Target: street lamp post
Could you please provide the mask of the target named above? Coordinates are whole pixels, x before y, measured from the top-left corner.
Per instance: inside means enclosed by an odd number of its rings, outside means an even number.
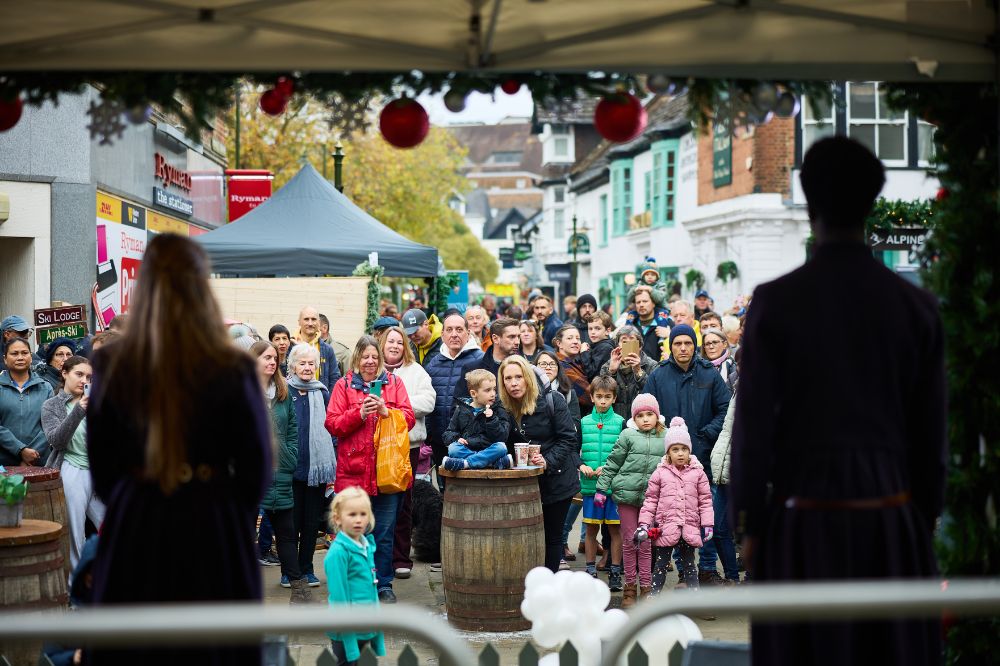
[[[344,157],[342,144],[340,140],[338,140],[333,154],[334,162],[334,185],[338,191],[343,192],[342,171],[342,166]]]
[[[577,227],[577,216],[574,214],[572,218],[572,229],[571,244],[572,254],[571,277],[571,293],[578,296],[577,291],[577,283],[578,269],[577,258],[578,250]]]

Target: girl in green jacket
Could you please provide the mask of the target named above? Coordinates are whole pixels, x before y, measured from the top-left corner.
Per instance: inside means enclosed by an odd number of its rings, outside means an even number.
[[[324,564],[331,606],[379,605],[374,553],[376,546],[373,536],[367,533],[374,529],[375,522],[369,497],[361,488],[352,485],[336,494],[330,509],[332,529],[337,533],[325,557]],[[347,633],[327,632],[332,642],[332,650],[338,666],[352,666],[357,663],[361,651],[366,645],[371,647],[377,656],[385,656],[384,635],[380,632],[373,631],[361,633]]]
[[[662,460],[665,429],[657,400],[652,394],[642,393],[633,400],[631,412],[632,418],[622,432],[604,464],[596,485],[594,500],[595,505],[603,507],[609,494],[617,504],[623,548],[623,561],[625,581],[622,608],[628,608],[636,603],[638,593],[645,597],[651,590],[651,550],[647,540],[638,545],[632,540],[638,524],[639,511],[643,504],[650,477]],[[636,589],[637,569],[639,590]]]

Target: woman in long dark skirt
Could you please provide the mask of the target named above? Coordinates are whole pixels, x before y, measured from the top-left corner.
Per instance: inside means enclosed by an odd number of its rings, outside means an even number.
[[[88,453],[95,491],[107,507],[93,573],[93,598],[97,606],[260,600],[263,593],[253,540],[257,508],[271,477],[271,424],[251,359],[230,343],[208,283],[209,261],[203,250],[189,239],[166,233],[153,239],[147,246],[125,336],[96,352],[88,418]],[[261,663],[259,645],[185,647],[145,645],[141,648],[87,650],[85,664],[229,664],[242,666]]]

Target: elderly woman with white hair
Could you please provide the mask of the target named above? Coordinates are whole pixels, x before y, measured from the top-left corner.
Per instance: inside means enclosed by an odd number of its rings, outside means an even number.
[[[292,399],[298,424],[298,459],[292,482],[294,529],[298,537],[298,562],[300,572],[311,588],[321,584],[314,572],[313,559],[320,519],[324,510],[326,485],[334,481],[336,469],[335,441],[325,427],[326,411],[331,392],[316,378],[320,363],[318,350],[309,344],[299,343],[292,347],[287,353],[289,393]]]

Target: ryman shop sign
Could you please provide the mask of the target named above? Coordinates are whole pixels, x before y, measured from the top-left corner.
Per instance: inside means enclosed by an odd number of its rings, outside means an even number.
[[[162,182],[165,187],[175,187],[190,193],[192,185],[192,178],[189,172],[170,165],[160,153],[156,153],[154,157],[154,173],[156,180]],[[155,205],[189,216],[193,214],[194,205],[192,200],[154,185],[153,190],[153,201]]]

